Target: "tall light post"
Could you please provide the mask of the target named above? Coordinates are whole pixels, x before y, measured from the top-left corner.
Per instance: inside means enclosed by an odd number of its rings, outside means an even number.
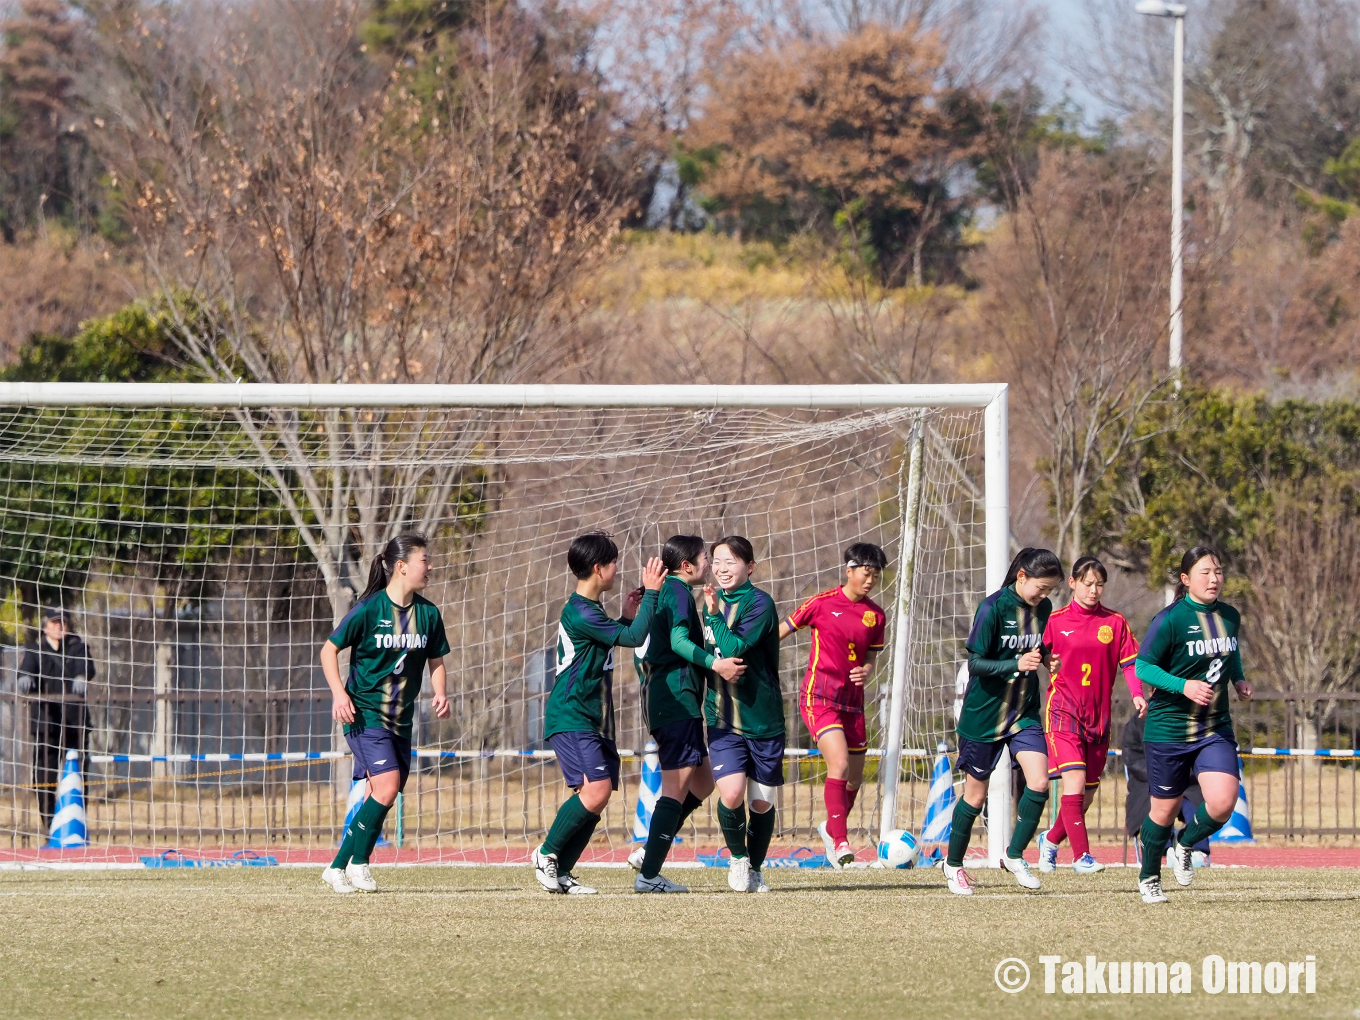
[[[1135,9],[1137,14],[1174,19],[1172,171],[1172,216],[1171,239],[1172,258],[1170,288],[1169,366],[1177,391],[1181,388],[1183,324],[1182,320],[1183,278],[1183,74],[1186,5],[1159,0],[1139,0]]]

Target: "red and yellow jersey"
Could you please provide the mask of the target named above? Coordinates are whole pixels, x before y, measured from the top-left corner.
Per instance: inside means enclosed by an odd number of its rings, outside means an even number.
[[[866,654],[884,648],[886,615],[882,608],[868,598],[857,602],[851,601],[839,586],[809,598],[785,619],[785,623],[793,630],[811,628],[812,645],[807,669],[800,693],[800,703],[808,707],[823,705],[853,712],[863,712],[864,688],[850,680],[850,669],[863,664]]]
[[[1111,709],[1111,693],[1117,674],[1122,670],[1132,696],[1142,697],[1142,688],[1134,673],[1134,663],[1138,653],[1138,643],[1126,618],[1100,605],[1090,611],[1074,602],[1051,613],[1042,640],[1060,660],[1059,673],[1052,675],[1045,713],[1045,730],[1049,732],[1074,732],[1093,742],[1108,738]]]

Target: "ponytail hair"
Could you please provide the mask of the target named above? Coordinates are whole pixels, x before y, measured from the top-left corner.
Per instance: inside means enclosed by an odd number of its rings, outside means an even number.
[[[1023,571],[1028,578],[1052,578],[1061,579],[1063,575],[1063,568],[1057,556],[1048,549],[1027,547],[1021,549],[1012,560],[1002,584],[1003,588],[1011,586],[1017,581],[1019,572]]]
[[[1094,571],[1103,583],[1108,583],[1108,573],[1106,568],[1098,558],[1089,555],[1078,558],[1074,563],[1069,576],[1075,581],[1080,581],[1089,572]]]
[[[375,557],[370,568],[367,586],[357,600],[356,604],[364,601],[387,587],[397,563],[408,560],[414,549],[427,549],[427,540],[419,533],[403,533],[389,540],[379,555]]]
[[[661,558],[666,569],[673,574],[678,573],[685,562],[695,565],[705,550],[706,542],[698,535],[672,535],[665,543],[662,549]]]
[[[1183,555],[1177,577],[1175,596],[1176,601],[1183,599],[1188,593],[1188,586],[1180,578],[1188,574],[1201,559],[1211,557],[1221,564],[1222,560],[1218,552],[1212,547],[1205,545],[1197,545],[1190,549]]]

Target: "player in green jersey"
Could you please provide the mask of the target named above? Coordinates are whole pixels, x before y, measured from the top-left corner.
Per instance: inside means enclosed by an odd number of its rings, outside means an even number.
[[[567,554],[568,567],[576,579],[576,589],[564,606],[559,621],[554,684],[545,708],[544,735],[557,756],[558,764],[573,794],[559,809],[544,842],[532,852],[535,877],[549,893],[583,894],[596,891],[577,882],[570,872],[590,839],[613,790],[618,788],[620,762],[615,739],[615,721],[612,691],[615,646],[636,647],[645,641],[657,607],[657,594],[667,574],[660,558],[651,558],[643,570],[643,585],[626,596],[621,619],[610,619],[601,603],[601,596],[615,587],[618,570],[618,548],[607,534],[596,532],[576,537]]]
[[[1198,546],[1187,551],[1181,562],[1176,601],[1155,617],[1140,648],[1135,667],[1138,679],[1150,690],[1144,734],[1151,806],[1140,833],[1142,860],[1139,888],[1144,903],[1167,902],[1160,880],[1161,860],[1170,839],[1186,787],[1196,778],[1204,797],[1192,819],[1171,845],[1173,872],[1179,885],[1188,887],[1193,879],[1192,846],[1218,831],[1230,818],[1236,802],[1239,780],[1237,746],[1229,710],[1229,683],[1244,700],[1252,696],[1252,686],[1244,677],[1239,648],[1240,614],[1218,598],[1225,577],[1219,556],[1210,547]]]
[[[450,715],[443,658],[449,651],[442,618],[436,606],[418,594],[429,583],[430,563],[426,540],[418,534],[404,534],[390,540],[372,563],[367,587],[324,644],[320,656],[323,673],[333,696],[333,719],[344,724],[346,737],[355,759],[354,779],[367,778],[368,796],[344,834],[339,853],[321,877],[335,892],[377,892],[368,863],[386,816],[410,773],[413,716],[426,665],[430,670],[432,708],[439,719]],[[347,681],[341,679],[338,656],[343,648],[350,648],[350,669]]]
[[[972,879],[962,867],[974,823],[982,810],[992,774],[1004,750],[1010,750],[1013,767],[1023,771],[1026,787],[1018,803],[1014,833],[1001,863],[1025,889],[1041,888],[1022,856],[1025,848],[1036,834],[1049,791],[1047,750],[1040,713],[1039,668],[1045,665],[1056,671],[1058,663],[1041,640],[1052,608],[1049,596],[1065,575],[1058,558],[1048,549],[1024,548],[1013,559],[1002,586],[979,605],[967,643],[969,678],[957,726],[958,748],[957,768],[965,774],[963,794],[955,806],[944,873],[951,893],[972,895]]]
[[[706,673],[710,670],[727,679],[737,679],[745,669],[739,659],[716,657],[704,648],[703,630],[692,594],[692,586],[702,581],[708,569],[708,555],[702,537],[676,534],[665,541],[660,558],[669,573],[658,595],[658,607],[645,643],[635,652],[642,685],[644,715],[657,748],[663,786],[653,811],[646,843],[628,859],[639,870],[634,891],[641,893],[679,893],[689,890],[659,874],[675,836],[687,818],[715,788],[704,735],[703,706]]]
[[[709,585],[703,589],[705,638],[710,649],[721,656],[739,658],[747,669],[734,680],[711,673],[704,703],[710,752],[719,795],[718,817],[730,855],[728,886],[737,892],[769,892],[760,872],[775,828],[774,791],[782,785],[786,727],[779,675],[780,618],[772,596],[750,583],[756,560],[750,541],[740,536],[727,536],[712,545],[712,572],[721,590]],[[745,809],[749,797],[749,823]]]

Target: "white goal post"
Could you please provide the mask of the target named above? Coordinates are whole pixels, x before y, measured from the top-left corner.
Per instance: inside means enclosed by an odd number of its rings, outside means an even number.
[[[986,592],[999,589],[1010,558],[1009,465],[1006,386],[1002,384],[914,385],[407,385],[0,383],[0,411],[10,415],[0,424],[16,437],[5,445],[12,458],[39,465],[77,458],[69,441],[76,417],[39,423],[19,415],[92,411],[214,412],[242,435],[222,464],[246,463],[255,450],[263,460],[249,467],[263,476],[271,472],[285,500],[296,498],[299,514],[316,518],[316,535],[325,534],[324,495],[314,496],[271,458],[279,448],[303,458],[335,438],[323,422],[305,445],[295,437],[269,434],[269,419],[332,411],[427,412],[439,409],[496,412],[553,412],[632,410],[642,413],[701,412],[900,414],[874,423],[895,447],[883,463],[900,460],[899,479],[880,503],[896,512],[897,552],[884,595],[896,600],[890,611],[891,687],[884,695],[886,715],[880,775],[897,776],[902,768],[913,671],[911,623],[930,578],[917,578],[917,550],[926,462],[950,457],[947,446],[932,429],[929,413],[954,410],[980,412],[981,486],[963,480],[983,513]],[[1010,831],[1010,783],[993,782],[988,800],[988,861],[997,867]],[[597,442],[585,428],[550,414],[541,420],[542,440],[559,443],[553,456],[568,461],[573,442]],[[152,465],[193,461],[192,441],[166,425],[154,434],[178,451],[163,455],[130,447],[122,454]],[[752,441],[783,450],[803,441],[808,430],[766,428],[752,417]],[[898,787],[890,781],[882,786],[878,828],[883,833],[896,826]],[[90,444],[92,463],[116,464],[119,448],[106,427]],[[466,458],[485,441],[479,438],[462,448],[456,426],[436,439],[447,458]],[[518,463],[535,456],[534,420],[527,418],[516,438]],[[321,565],[330,592],[346,582],[342,567]],[[375,432],[363,453],[376,461],[389,455]],[[603,443],[588,454],[600,464],[617,455],[617,448]],[[728,426],[732,444],[742,442],[744,424],[736,419]],[[170,761],[174,756],[153,740],[151,759]],[[765,470],[773,476],[788,469],[781,460],[769,459]],[[665,433],[661,423],[636,432],[652,439]],[[321,561],[320,539],[303,537]],[[341,523],[368,538],[361,521]],[[341,756],[339,744],[318,759]],[[132,760],[105,753],[98,761]],[[996,775],[1009,776],[1006,757]],[[227,756],[198,755],[198,760],[218,760]],[[15,487],[25,476],[10,472]],[[960,644],[950,654],[967,657]],[[205,443],[218,434],[207,429]],[[800,724],[789,719],[790,734]],[[10,773],[19,776],[17,758]],[[405,463],[394,453],[390,463]]]

